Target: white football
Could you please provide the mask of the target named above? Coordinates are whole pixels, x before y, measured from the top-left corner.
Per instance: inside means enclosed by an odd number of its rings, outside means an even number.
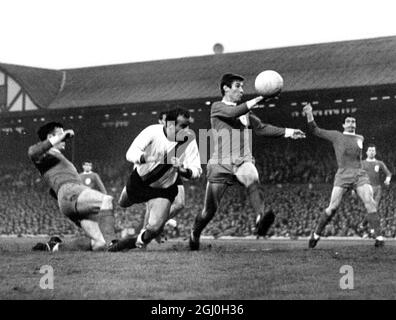
[[[261,95],[266,96],[268,97],[277,95],[282,89],[283,87],[284,82],[282,77],[278,72],[271,70],[266,70],[257,75],[257,76],[255,80],[255,88],[257,92]]]

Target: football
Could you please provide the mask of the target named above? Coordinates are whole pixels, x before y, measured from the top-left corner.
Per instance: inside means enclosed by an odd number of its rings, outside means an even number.
[[[283,87],[283,79],[281,75],[277,72],[272,70],[266,70],[258,74],[255,80],[255,88],[258,93],[266,97],[270,97],[278,95],[281,91]]]

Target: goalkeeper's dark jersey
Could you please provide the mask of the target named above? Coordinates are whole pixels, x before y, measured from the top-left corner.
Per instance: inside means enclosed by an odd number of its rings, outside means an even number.
[[[57,149],[51,149],[52,146],[49,140],[45,140],[34,145],[29,148],[28,153],[29,157],[33,162],[35,166],[43,177],[44,180],[55,194],[51,193],[53,196],[57,195],[60,188],[63,184],[70,183],[74,183],[82,185],[82,182],[74,165]]]

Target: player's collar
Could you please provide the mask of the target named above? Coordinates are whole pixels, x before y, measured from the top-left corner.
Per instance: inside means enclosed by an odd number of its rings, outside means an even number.
[[[344,130],[343,134],[348,135],[356,135],[356,133],[353,133],[345,131]]]
[[[57,149],[52,147],[52,148],[49,149],[49,151],[61,154],[63,153],[61,151]]]
[[[222,101],[224,104],[232,106],[236,106],[238,104],[233,102],[227,101],[226,101],[223,97]]]
[[[378,160],[374,159],[376,158],[372,159],[366,158],[366,161],[370,162],[374,162]]]
[[[85,174],[91,174],[93,172],[91,171],[87,172],[82,172]]]

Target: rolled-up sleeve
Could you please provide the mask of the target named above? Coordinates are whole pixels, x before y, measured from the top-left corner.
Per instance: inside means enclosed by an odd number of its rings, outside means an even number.
[[[151,129],[152,128],[148,127],[142,131],[134,140],[128,150],[126,154],[126,157],[127,161],[137,164],[141,164],[141,159],[144,154],[146,147],[151,143],[152,139]]]

